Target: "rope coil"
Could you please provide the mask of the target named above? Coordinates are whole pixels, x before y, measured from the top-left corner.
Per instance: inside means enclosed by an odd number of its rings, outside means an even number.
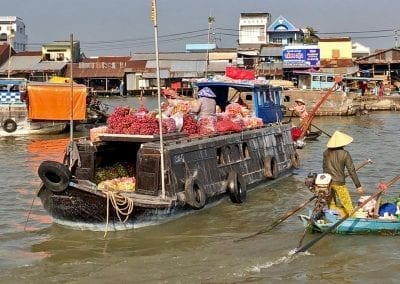
[[[134,207],[134,203],[133,199],[120,194],[120,193],[112,191],[104,191],[105,194],[107,199],[107,206],[106,223],[106,227],[104,237],[105,239],[108,231],[109,219],[110,202],[113,207],[115,211],[117,216],[121,223],[125,223],[128,219],[131,214],[132,214]]]

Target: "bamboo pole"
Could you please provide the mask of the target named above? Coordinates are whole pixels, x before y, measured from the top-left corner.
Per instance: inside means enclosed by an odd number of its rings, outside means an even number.
[[[164,146],[163,142],[162,123],[161,100],[160,78],[159,55],[158,38],[157,17],[156,0],[152,0],[152,17],[154,28],[155,43],[156,59],[157,86],[158,107],[159,119],[159,125],[160,147],[160,152],[161,174],[161,180],[162,194],[162,198],[166,198],[165,189],[165,181],[164,158]]]

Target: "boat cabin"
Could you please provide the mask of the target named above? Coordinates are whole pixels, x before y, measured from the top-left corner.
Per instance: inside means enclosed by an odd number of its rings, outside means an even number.
[[[240,98],[248,105],[250,110],[254,111],[255,115],[263,120],[264,124],[279,122],[282,120],[282,112],[281,108],[282,98],[282,87],[276,87],[266,84],[262,84],[222,82],[207,81],[205,82],[198,82],[197,85],[200,90],[205,87],[209,87],[217,96],[216,98],[217,106],[218,104],[223,112],[228,104],[234,102]]]
[[[27,80],[25,79],[16,79],[18,78],[6,79],[0,78],[0,104],[20,104],[24,103],[23,100],[23,96],[21,100],[21,93],[25,91],[26,89]]]

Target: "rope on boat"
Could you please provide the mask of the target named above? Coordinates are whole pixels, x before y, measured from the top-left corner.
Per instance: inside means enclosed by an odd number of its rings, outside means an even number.
[[[125,223],[126,222],[133,211],[134,205],[133,199],[120,194],[120,193],[112,191],[104,191],[105,194],[107,198],[107,206],[106,223],[106,227],[105,231],[104,238],[106,238],[108,230],[109,220],[109,214],[110,206],[109,208],[110,202],[113,207],[115,211],[117,216],[121,223]]]

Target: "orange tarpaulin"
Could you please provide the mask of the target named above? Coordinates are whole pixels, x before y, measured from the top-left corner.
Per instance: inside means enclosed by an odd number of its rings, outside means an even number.
[[[27,90],[28,98],[29,119],[36,120],[71,120],[71,86],[68,84],[56,84],[44,83],[42,84],[28,84]],[[73,86],[73,120],[84,120],[86,117],[86,86],[77,84]]]

